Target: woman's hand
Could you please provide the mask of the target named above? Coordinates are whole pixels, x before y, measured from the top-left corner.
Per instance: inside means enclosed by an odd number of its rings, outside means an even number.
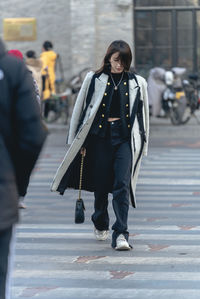
[[[85,158],[86,152],[86,148],[82,147],[80,151],[81,155],[83,155]]]

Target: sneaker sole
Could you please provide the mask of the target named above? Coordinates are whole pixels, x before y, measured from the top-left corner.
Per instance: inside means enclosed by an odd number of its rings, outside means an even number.
[[[97,241],[105,241],[109,238],[105,238],[101,239],[95,237]]]
[[[20,205],[19,204],[18,209],[26,209],[26,206]]]
[[[123,247],[115,247],[115,250],[120,251],[127,251],[131,250],[131,247],[121,246]]]

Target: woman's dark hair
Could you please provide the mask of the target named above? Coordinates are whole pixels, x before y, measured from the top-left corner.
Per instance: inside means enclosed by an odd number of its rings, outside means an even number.
[[[35,51],[31,50],[27,51],[26,54],[27,58],[35,58],[36,60],[36,55]]]
[[[119,52],[119,56],[118,57],[122,64],[124,68],[124,71],[129,71],[132,59],[132,53],[130,47],[125,41],[121,40],[116,40],[112,42],[108,48],[106,54],[104,58],[102,67],[98,70],[95,72],[98,73],[103,72],[108,73],[110,70],[111,64],[110,66],[110,61],[109,61],[111,57],[114,53]]]
[[[43,44],[43,48],[47,51],[48,51],[53,48],[53,46],[52,42],[48,41],[45,41]]]

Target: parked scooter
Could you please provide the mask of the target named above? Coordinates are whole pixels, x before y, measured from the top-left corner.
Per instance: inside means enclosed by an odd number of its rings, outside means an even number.
[[[166,88],[163,93],[162,98],[162,109],[164,110],[166,118],[167,117],[169,117],[173,125],[178,125],[186,123],[188,120],[188,116],[186,112],[187,104],[187,100],[185,92],[183,86],[182,81],[182,77],[186,70],[185,68],[175,67],[170,70],[171,71],[166,71],[164,76],[164,80],[166,85]]]
[[[190,116],[188,120],[193,116],[200,125],[200,121],[197,116],[195,112],[200,108],[200,79],[198,75],[196,74],[191,74],[188,76],[188,80],[183,80],[183,84],[187,99],[187,104]]]

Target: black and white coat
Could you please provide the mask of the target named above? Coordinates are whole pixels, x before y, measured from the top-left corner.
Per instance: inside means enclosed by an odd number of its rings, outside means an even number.
[[[95,117],[95,116],[102,101],[106,88],[108,80],[108,75],[103,73],[99,77],[95,78],[95,83],[94,92],[91,98],[90,104],[88,106],[81,125],[77,132],[82,112],[86,105],[86,100],[89,88],[94,72],[91,71],[87,74],[80,91],[75,104],[71,120],[68,139],[70,146],[62,162],[57,171],[52,184],[51,190],[60,192],[62,194],[64,193],[65,189],[70,188],[78,189],[80,162],[80,150],[85,141]],[[134,104],[138,95],[138,91],[140,91],[140,97],[139,101],[142,103],[140,122],[138,116],[135,118],[131,128],[131,144],[133,156],[131,185],[130,188],[130,199],[133,206],[136,207],[135,190],[141,162],[142,155],[147,155],[149,131],[149,115],[147,91],[147,85],[146,81],[143,77],[136,75],[132,76],[129,74],[129,113],[131,117],[134,108]],[[83,172],[83,184],[82,189],[90,191],[94,191],[94,189],[90,173],[91,167],[89,159],[86,153],[86,163],[85,161],[86,169],[84,174]],[[143,132],[141,132],[141,124],[138,124],[142,121]]]

